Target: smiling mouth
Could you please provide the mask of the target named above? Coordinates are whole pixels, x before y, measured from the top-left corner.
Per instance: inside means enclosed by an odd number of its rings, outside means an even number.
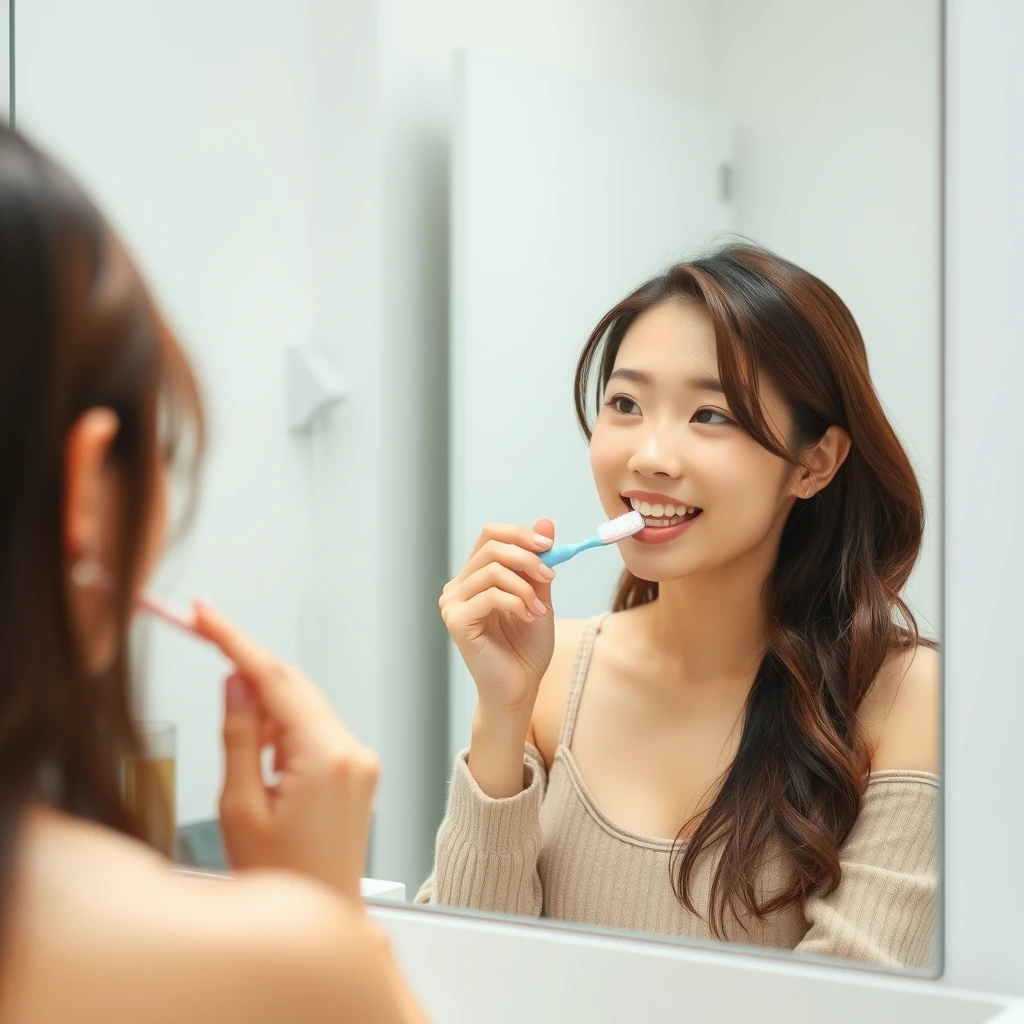
[[[623,497],[622,499],[627,508],[633,511],[639,511],[644,518],[645,526],[650,529],[658,529],[677,526],[694,519],[703,512],[701,508],[682,505],[658,504],[653,505],[636,499]]]

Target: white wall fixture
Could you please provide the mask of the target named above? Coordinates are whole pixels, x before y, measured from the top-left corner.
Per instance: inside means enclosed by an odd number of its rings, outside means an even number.
[[[289,428],[294,432],[306,432],[316,419],[339,402],[347,392],[330,353],[319,345],[291,346],[286,351],[287,418]]]
[[[360,881],[360,890],[363,898],[385,903],[404,903],[406,899],[406,888],[403,883],[387,880],[362,877]],[[213,869],[178,866],[174,870],[181,875],[215,881],[231,881],[234,877],[230,871]]]
[[[406,899],[406,888],[403,883],[386,880],[363,878],[361,882],[361,893],[364,898],[397,903],[404,903]]]

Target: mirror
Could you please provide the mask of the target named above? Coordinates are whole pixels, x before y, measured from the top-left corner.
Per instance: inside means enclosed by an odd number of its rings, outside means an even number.
[[[657,64],[659,38],[679,41],[680,80],[649,89],[620,68],[587,74],[531,63],[510,52],[465,51],[456,60],[453,125],[451,575],[445,610],[455,645],[450,684],[452,778],[435,871],[418,900],[709,941],[720,940],[915,970],[935,969],[938,734],[940,281],[939,9],[934,3],[842,9],[837,5],[716,3],[702,32],[651,21],[647,55]],[[553,659],[534,700],[538,661],[547,658],[543,626],[524,617],[536,590],[506,549],[466,557],[481,540],[511,540],[483,524],[554,521],[557,541],[581,541],[632,507],[651,525],[637,537],[559,565],[551,596],[557,622]],[[728,326],[741,366],[756,352],[763,408],[788,442],[810,418],[795,468],[769,452],[736,406],[752,395],[749,372],[722,364]],[[526,765],[504,746],[527,735]],[[909,632],[887,625],[904,615],[895,591],[906,597]],[[532,715],[501,708],[524,700]]]
[[[156,591],[178,604],[204,593],[258,639],[307,670],[384,763],[366,890],[416,897],[432,909],[525,914],[546,923],[631,931],[669,941],[720,942],[926,973],[937,972],[938,658],[941,600],[941,4],[780,0],[615,0],[495,5],[379,0],[366,23],[323,4],[302,15],[194,0],[166,18],[162,5],[54,2],[17,9],[17,121],[66,162],[104,203],[144,266],[204,379],[213,442],[199,514],[157,579]],[[650,533],[558,564],[550,598],[560,627],[540,695],[473,733],[477,688],[437,611],[443,586],[462,573],[485,524],[554,522],[557,543],[582,541],[635,501]],[[216,867],[221,662],[186,639],[155,628],[148,637],[144,715],[177,725],[178,824],[193,863]],[[595,441],[588,451],[573,405],[577,362],[598,323],[615,314],[598,336],[582,410]],[[543,622],[505,623],[531,639],[534,674],[549,663]],[[921,650],[902,625],[899,593],[920,629]],[[501,697],[517,680],[490,675]],[[611,614],[624,567],[631,579]],[[143,52],[125,40],[162,39]],[[458,756],[474,742],[484,761]]]

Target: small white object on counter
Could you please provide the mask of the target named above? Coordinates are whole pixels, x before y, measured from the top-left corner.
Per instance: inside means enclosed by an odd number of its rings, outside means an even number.
[[[406,902],[406,887],[404,883],[368,878],[362,878],[361,883],[361,893],[364,899],[376,899],[402,903]]]
[[[378,879],[361,878],[361,894],[364,899],[372,899],[400,903],[406,902],[406,888],[404,883]],[[191,876],[216,880],[230,880],[233,876],[230,871],[207,868],[199,868],[187,866],[176,866],[175,870],[179,873]]]

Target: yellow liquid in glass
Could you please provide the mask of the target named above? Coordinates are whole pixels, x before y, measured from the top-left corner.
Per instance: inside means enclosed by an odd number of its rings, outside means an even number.
[[[157,849],[169,857],[173,857],[175,850],[176,822],[176,763],[173,757],[159,758],[141,758],[127,762],[125,774],[125,796],[128,807],[142,824],[145,838]]]

